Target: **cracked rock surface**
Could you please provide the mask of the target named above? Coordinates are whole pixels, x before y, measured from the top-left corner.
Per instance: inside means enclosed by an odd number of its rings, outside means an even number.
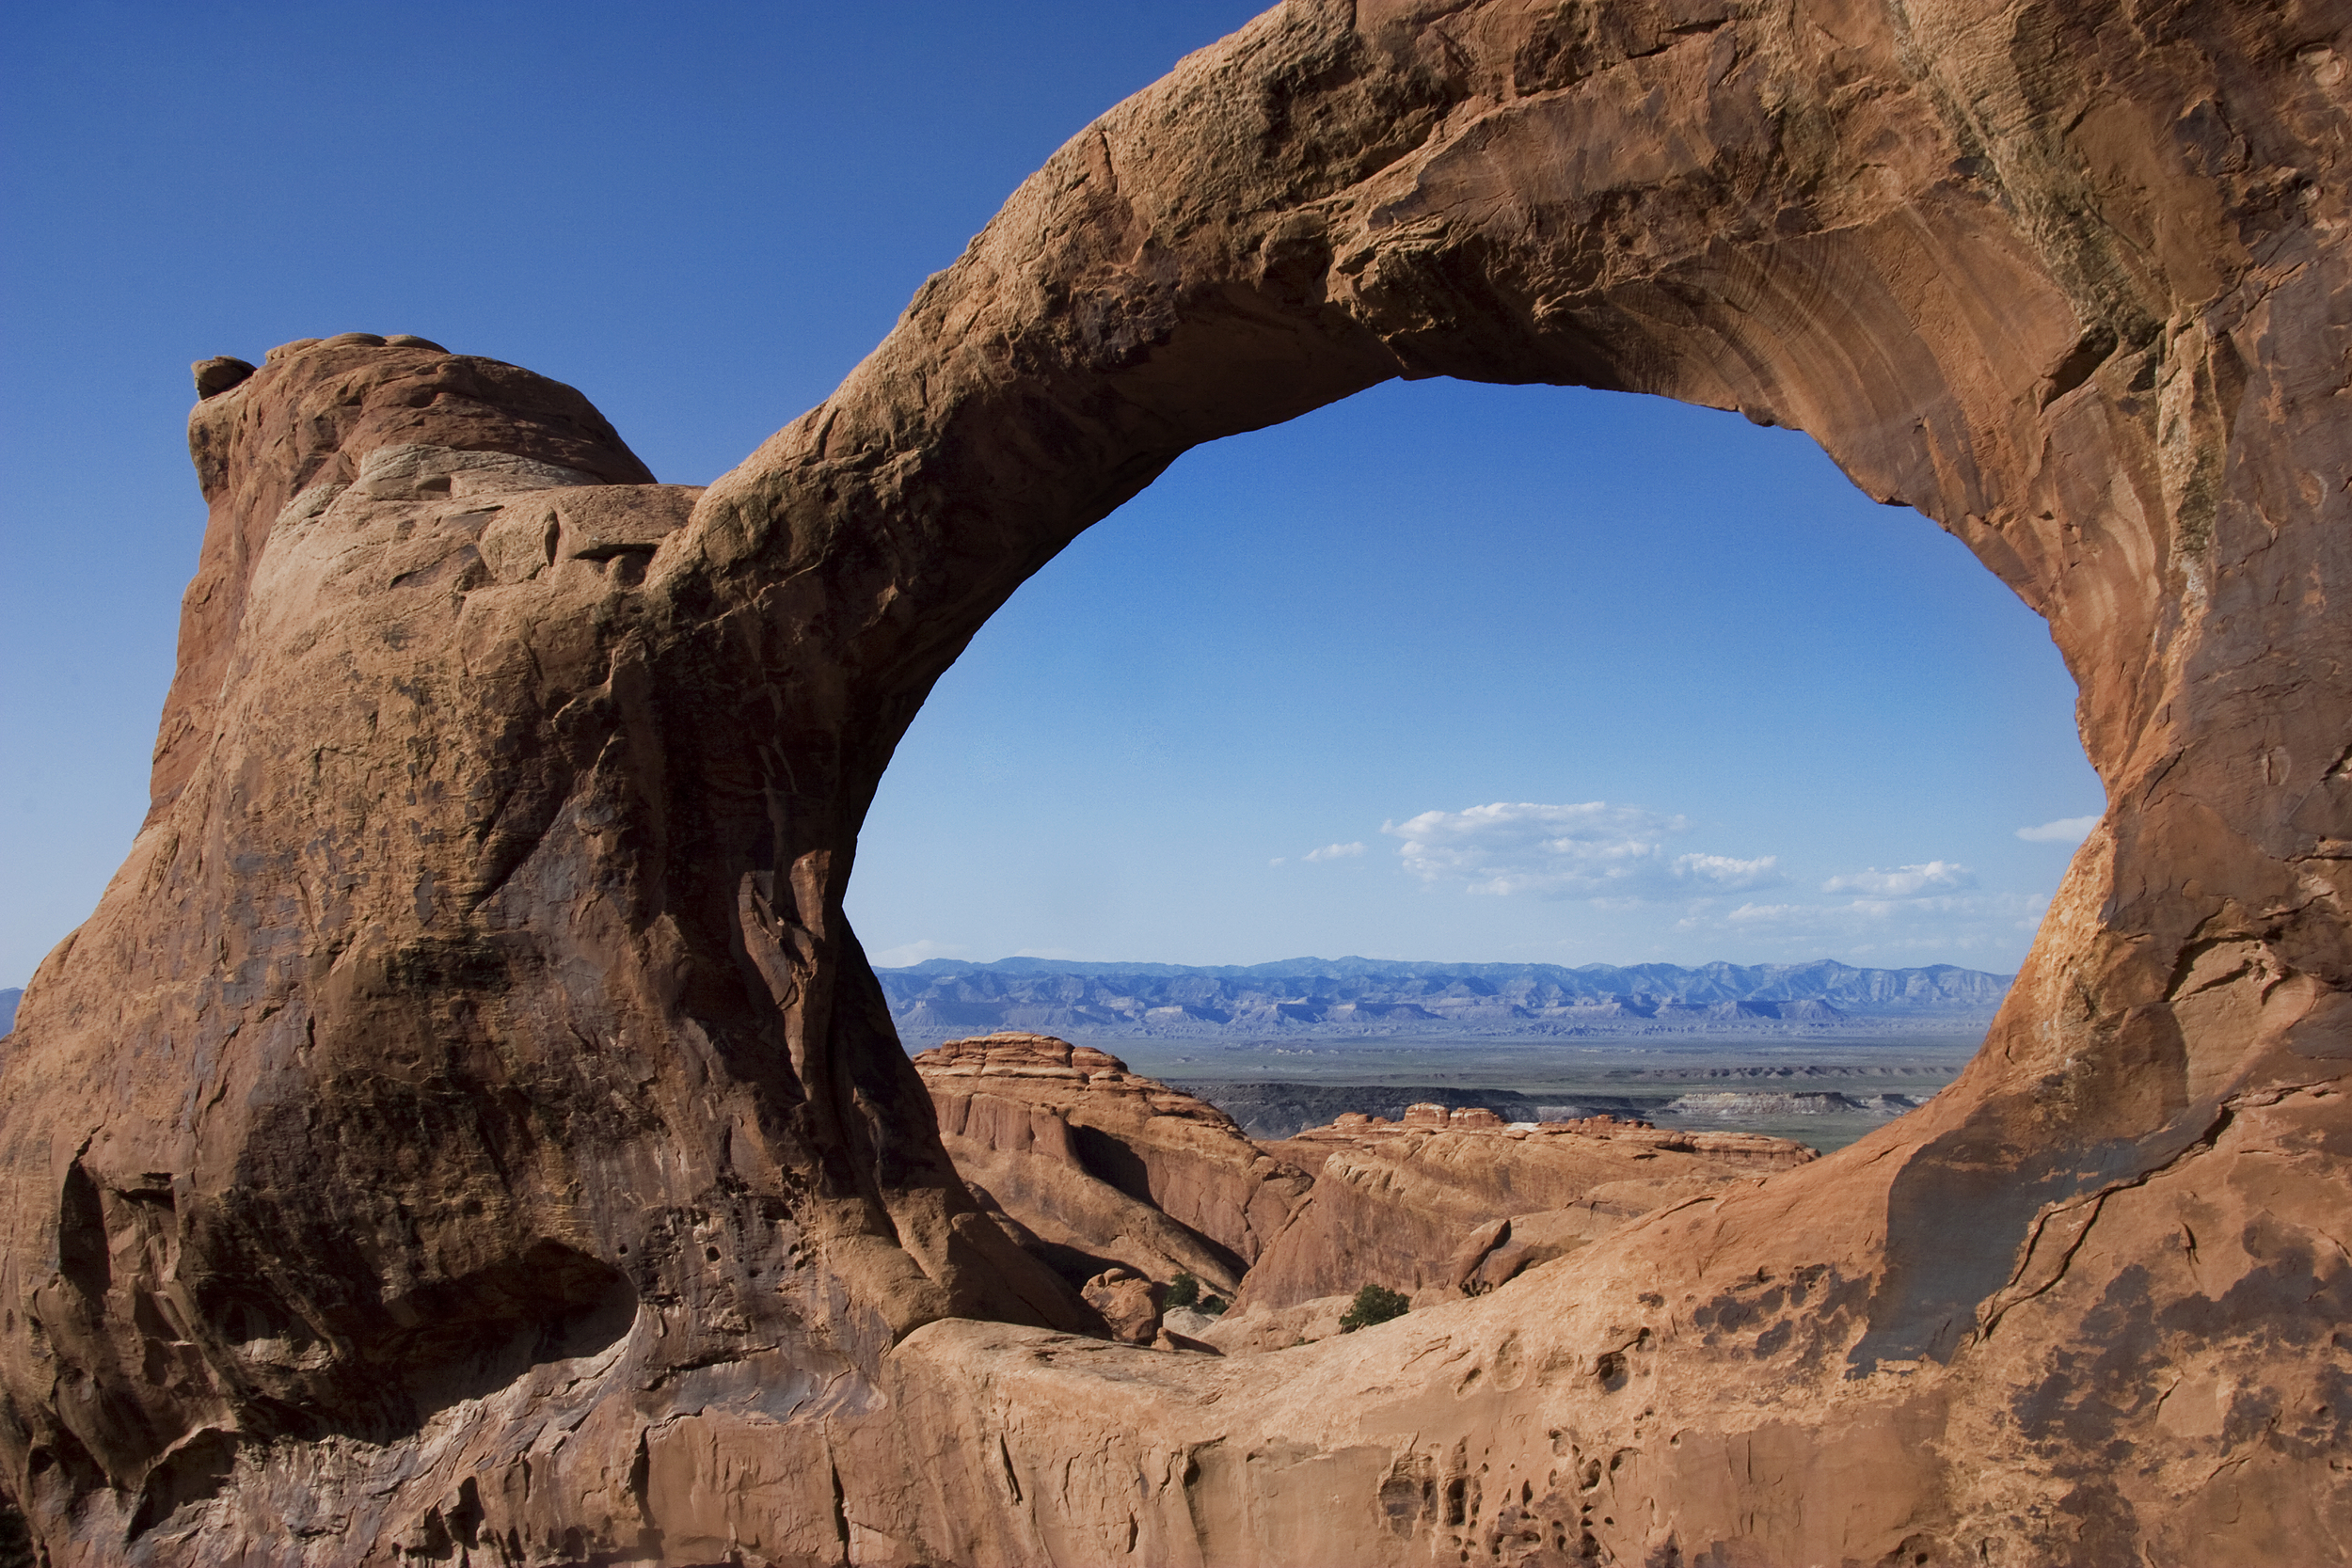
[[[659,484],[570,388],[417,340],[348,333],[210,372],[190,436],[211,516],[156,753],[153,812],[95,915],[33,977],[0,1071],[0,1475],[50,1562],[1611,1563],[2324,1561],[2352,1557],[2346,1074],[2352,1074],[2352,695],[2345,139],[2352,48],[2342,6],[1868,0],[1297,0],[1193,56],[1057,151],[835,393],[703,493]],[[1981,1054],[1932,1104],[1833,1156],[1661,1211],[1484,1294],[1311,1346],[1232,1360],[1109,1343],[1070,1285],[1011,1243],[956,1176],[841,904],[860,820],[894,745],[936,678],[1018,583],[1194,444],[1288,418],[1397,374],[1585,385],[1668,395],[1808,431],[1867,492],[1924,511],[2042,614],[2079,687],[2082,739],[2109,793]]]

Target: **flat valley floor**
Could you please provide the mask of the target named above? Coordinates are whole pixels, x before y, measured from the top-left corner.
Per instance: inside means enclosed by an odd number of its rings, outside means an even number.
[[[1687,1095],[1840,1096],[1851,1101],[1890,1094],[1926,1100],[1948,1085],[1981,1044],[1984,1029],[1981,1024],[1961,1033],[1777,1035],[1764,1038],[1647,1037],[1545,1042],[1431,1037],[1241,1041],[1071,1035],[1071,1038],[1122,1058],[1133,1070],[1196,1093],[1249,1124],[1242,1106],[1263,1104],[1261,1094],[1243,1101],[1234,1091],[1245,1086],[1371,1089],[1391,1086],[1514,1092],[1543,1106],[1566,1105],[1654,1121],[1661,1127],[1734,1129],[1789,1138],[1826,1152],[1845,1147],[1892,1119],[1882,1110],[1794,1110],[1768,1101],[1728,1114],[1669,1109]],[[1313,1110],[1334,1103],[1327,1095],[1316,1094]],[[1507,1120],[1521,1114],[1497,1104]]]

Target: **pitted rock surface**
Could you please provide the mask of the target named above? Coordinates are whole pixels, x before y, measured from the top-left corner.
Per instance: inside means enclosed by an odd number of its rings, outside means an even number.
[[[2352,1073],[2352,626],[2351,249],[2352,34],[2334,0],[2213,7],[2099,0],[1294,0],[1113,108],[1046,162],[836,392],[697,498],[657,484],[579,394],[517,370],[360,333],[291,346],[198,406],[190,435],[212,515],[158,745],[151,816],[95,914],[32,978],[0,1080],[0,1475],[53,1564],[414,1560],[1096,1563],[2342,1561],[2352,1556],[2346,1073]],[[1194,444],[1286,419],[1391,377],[1440,374],[1653,392],[1808,431],[1867,492],[1925,512],[2049,621],[2107,800],[1978,1060],[1934,1102],[1833,1156],[1649,1215],[1490,1292],[1304,1348],[1225,1360],[1077,1338],[1084,1304],[1006,1237],[955,1176],[841,904],[859,824],[893,748],[934,681],[1016,586]]]

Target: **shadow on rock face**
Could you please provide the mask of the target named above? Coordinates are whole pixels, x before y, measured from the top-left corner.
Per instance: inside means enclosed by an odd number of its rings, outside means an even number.
[[[213,1290],[202,1302],[205,1315],[262,1385],[278,1385],[275,1404],[291,1435],[341,1435],[383,1445],[412,1436],[437,1415],[462,1402],[487,1397],[524,1379],[536,1366],[596,1356],[623,1339],[635,1318],[639,1293],[622,1272],[563,1243],[543,1240],[475,1272],[349,1309],[333,1326],[336,1338],[366,1347],[357,1363],[338,1361],[300,1314],[247,1279]]]
[[[435,1417],[467,1401],[485,1399],[525,1380],[536,1368],[596,1356],[620,1342],[635,1320],[639,1293],[620,1271],[560,1243],[542,1241],[485,1269],[374,1304],[338,1325],[367,1350],[359,1364],[336,1364],[326,1341],[250,1277],[200,1298],[209,1324],[264,1386],[274,1385],[276,1396],[255,1399],[245,1432],[205,1426],[175,1443],[147,1468],[129,1515],[126,1538],[138,1539],[179,1511],[215,1496],[234,1474],[242,1442],[265,1433],[272,1414],[284,1425],[279,1435],[310,1439],[335,1435],[383,1446],[415,1437]]]
[[[635,1318],[638,1295],[627,1276],[608,1264],[557,1243],[543,1240],[519,1257],[386,1304],[386,1310],[404,1325],[382,1339],[372,1359],[398,1374],[420,1422],[453,1403],[488,1395],[512,1384],[538,1364],[595,1356],[624,1338]]]

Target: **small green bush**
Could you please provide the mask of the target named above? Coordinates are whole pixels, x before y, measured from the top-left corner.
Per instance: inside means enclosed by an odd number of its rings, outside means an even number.
[[[1220,1316],[1228,1309],[1229,1304],[1220,1296],[1211,1294],[1202,1299],[1196,1310],[1206,1316]]]
[[[1406,1314],[1409,1309],[1409,1302],[1405,1295],[1375,1284],[1364,1284],[1357,1292],[1350,1307],[1340,1320],[1340,1329],[1344,1333],[1388,1322]]]
[[[1200,1299],[1200,1285],[1196,1277],[1187,1272],[1179,1272],[1174,1276],[1165,1297],[1164,1307],[1169,1308],[1192,1308]]]

